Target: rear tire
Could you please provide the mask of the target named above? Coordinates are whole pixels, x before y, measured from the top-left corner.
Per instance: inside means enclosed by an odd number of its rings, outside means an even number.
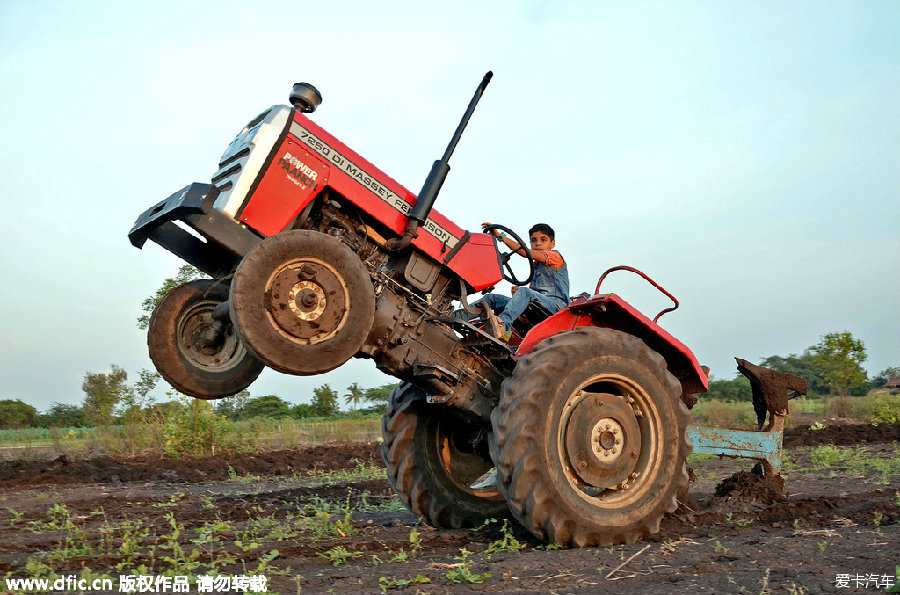
[[[505,518],[509,516],[508,505],[497,490],[474,490],[468,487],[493,467],[493,463],[487,458],[487,452],[475,453],[470,446],[472,435],[479,430],[450,408],[425,402],[425,393],[409,383],[402,383],[392,393],[388,412],[382,418],[383,443],[381,449],[389,480],[405,506],[432,526],[446,528],[476,527],[493,518]]]
[[[685,431],[690,416],[680,397],[680,384],[667,369],[664,359],[635,336],[611,329],[590,327],[559,334],[540,343],[532,353],[520,359],[512,375],[504,382],[500,404],[492,412],[491,454],[499,472],[499,486],[515,518],[542,540],[581,547],[634,542],[645,534],[658,532],[661,517],[677,508],[676,493],[687,480],[685,460],[692,448]]]
[[[228,287],[210,279],[192,281],[172,289],[157,306],[151,315],[148,331],[148,345],[150,357],[157,369],[169,384],[182,393],[204,399],[215,399],[232,395],[248,387],[259,375],[264,367],[243,345],[230,324],[226,324],[218,335],[212,331],[214,324],[211,314],[215,307],[228,299]]]
[[[356,254],[338,239],[316,231],[294,230],[272,236],[262,241],[245,256],[237,268],[231,286],[230,299],[231,317],[243,341],[254,355],[270,367],[284,373],[299,375],[315,375],[337,368],[357,353],[364,343],[374,321],[375,297],[368,273]]]

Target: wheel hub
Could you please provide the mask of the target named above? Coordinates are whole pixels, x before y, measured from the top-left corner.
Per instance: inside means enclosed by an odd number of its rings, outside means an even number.
[[[310,259],[299,259],[283,264],[271,277],[266,289],[266,310],[278,331],[292,340],[304,344],[312,344],[324,341],[333,336],[347,321],[349,301],[344,279],[335,269],[321,261]]]
[[[196,304],[184,312],[177,323],[177,346],[182,355],[198,367],[218,371],[228,369],[236,365],[243,352],[237,338],[220,322],[213,320],[211,314],[216,304],[212,302],[202,302]]]
[[[299,281],[290,291],[288,295],[288,304],[294,314],[301,319],[307,321],[313,321],[318,319],[326,309],[328,300],[325,295],[324,288],[312,281]]]
[[[225,334],[214,323],[201,325],[195,330],[191,339],[191,345],[196,351],[211,354],[219,350],[225,339]]]
[[[580,390],[570,407],[564,432],[564,446],[572,475],[582,482],[600,488],[613,488],[625,483],[633,473],[641,448],[641,433],[634,411],[628,403],[627,398],[607,393],[591,393]]]

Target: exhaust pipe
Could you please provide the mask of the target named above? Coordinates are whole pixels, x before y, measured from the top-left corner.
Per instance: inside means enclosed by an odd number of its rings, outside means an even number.
[[[413,238],[417,237],[418,227],[426,221],[443,184],[450,170],[449,161],[473,113],[476,106],[492,77],[492,72],[488,71],[479,85],[471,101],[441,159],[435,161],[417,197],[417,201],[409,217],[409,224],[403,236],[388,241],[387,248],[391,251],[398,251],[407,247]]]

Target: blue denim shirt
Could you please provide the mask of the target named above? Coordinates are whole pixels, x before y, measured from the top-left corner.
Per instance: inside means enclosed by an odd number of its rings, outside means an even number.
[[[529,287],[538,292],[562,301],[560,307],[568,306],[569,296],[569,278],[567,268],[565,261],[561,268],[555,269],[547,264],[538,262],[536,264],[535,275]]]

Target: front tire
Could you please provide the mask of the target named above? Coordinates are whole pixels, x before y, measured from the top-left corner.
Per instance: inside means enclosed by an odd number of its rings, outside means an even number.
[[[244,346],[230,324],[226,324],[218,331],[211,315],[214,308],[228,299],[228,287],[209,278],[189,282],[170,290],[153,311],[148,328],[148,345],[150,357],[160,374],[176,389],[185,394],[204,399],[215,399],[232,395],[248,387],[259,375],[264,367]]]
[[[357,353],[364,343],[374,321],[375,299],[372,284],[365,268],[354,251],[334,237],[316,231],[294,230],[272,236],[262,241],[245,256],[237,268],[231,286],[230,299],[231,317],[243,341],[256,357],[272,368],[284,373],[299,375],[315,375],[337,368]]]
[[[462,418],[456,411],[440,405],[425,403],[425,392],[408,383],[402,383],[392,392],[388,411],[382,418],[383,443],[381,449],[389,480],[405,506],[432,526],[453,529],[478,526],[490,519],[506,518],[510,515],[507,505],[501,494],[494,489],[476,490],[469,487],[494,466],[486,453],[473,452],[472,440],[479,430],[486,430]]]
[[[540,538],[560,544],[582,547],[634,542],[645,534],[658,532],[661,517],[677,508],[676,493],[687,479],[685,461],[692,448],[686,435],[689,413],[679,398],[681,386],[667,369],[664,359],[635,336],[611,329],[589,327],[559,334],[540,343],[532,353],[520,359],[511,377],[504,382],[500,404],[492,412],[491,454],[499,472],[499,487],[516,519]]]

